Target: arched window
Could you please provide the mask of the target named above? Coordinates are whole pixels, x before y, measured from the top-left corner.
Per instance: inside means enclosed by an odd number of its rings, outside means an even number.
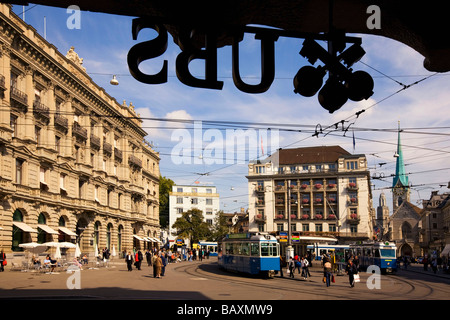
[[[19,228],[13,225],[12,244],[12,251],[23,251],[23,249],[19,247],[19,244],[23,243],[24,232]],[[17,209],[17,210],[14,211],[13,216],[13,221],[19,222],[23,222],[23,215],[21,211]]]
[[[43,230],[41,228],[38,234],[37,241],[38,243],[42,243],[46,242],[46,239],[47,233]],[[41,214],[38,217],[38,224],[46,225],[46,218],[44,214],[43,213],[39,213]]]
[[[110,222],[107,226],[106,239],[106,246],[110,251],[111,249],[111,233],[112,227],[113,227],[111,223]]]
[[[402,230],[401,228],[402,235],[402,239],[412,239],[412,229],[411,225],[407,222],[404,222],[402,225]]]
[[[98,255],[99,251],[99,236],[100,222],[97,221],[94,226],[94,245],[97,249],[97,252],[95,252],[95,255]]]
[[[122,239],[123,227],[121,224],[118,228],[118,232],[117,243],[118,252],[122,252]]]

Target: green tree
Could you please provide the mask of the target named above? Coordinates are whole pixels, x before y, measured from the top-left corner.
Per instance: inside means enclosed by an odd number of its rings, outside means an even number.
[[[160,175],[159,188],[159,213],[160,225],[163,229],[164,228],[168,227],[169,221],[169,194],[172,190],[172,186],[175,185],[174,181],[168,178],[161,176]]]
[[[218,241],[222,239],[225,235],[229,233],[229,229],[227,225],[226,218],[223,211],[221,209],[217,214],[216,218],[215,218],[213,226],[211,226],[211,238],[207,240],[215,241]]]
[[[202,211],[198,209],[193,209],[183,212],[181,217],[176,220],[172,227],[176,229],[177,231],[176,235],[180,238],[189,238],[191,245],[198,242],[200,240],[209,238],[211,233],[209,225],[205,222]]]

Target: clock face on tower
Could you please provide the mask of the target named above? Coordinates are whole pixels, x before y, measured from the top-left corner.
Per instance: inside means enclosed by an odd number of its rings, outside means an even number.
[[[403,188],[401,188],[395,187],[394,189],[393,187],[393,191],[394,195],[399,196],[403,195],[405,191]]]

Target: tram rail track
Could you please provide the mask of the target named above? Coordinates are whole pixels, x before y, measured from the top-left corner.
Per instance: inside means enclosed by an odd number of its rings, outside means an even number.
[[[367,299],[382,300],[393,300],[400,299],[404,300],[429,299],[436,299],[436,296],[450,296],[450,285],[447,289],[439,287],[437,288],[422,279],[412,279],[406,275],[382,275],[382,289],[378,290],[370,290],[365,286],[365,282],[370,275],[362,272],[361,283],[357,284],[355,288],[351,288],[348,284],[347,276],[336,278],[340,280],[327,289],[322,281],[321,269],[312,269],[312,278],[307,281],[299,279],[299,275],[295,274],[296,278],[293,279],[276,277],[273,279],[265,279],[238,273],[221,270],[215,262],[184,264],[176,267],[175,270],[185,273],[194,278],[198,278],[215,281],[223,282],[236,285],[249,286],[267,291],[271,291],[286,299],[290,297],[296,297],[302,299],[334,300],[335,299],[344,300],[348,299],[353,300],[363,300]]]

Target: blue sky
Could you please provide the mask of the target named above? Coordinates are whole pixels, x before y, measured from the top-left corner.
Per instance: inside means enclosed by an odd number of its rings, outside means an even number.
[[[399,120],[402,127],[418,133],[402,133],[403,153],[410,182],[415,186],[411,192],[411,202],[415,204],[422,199],[428,199],[432,190],[448,191],[447,184],[450,179],[449,153],[450,149],[450,116],[448,112],[450,101],[450,85],[448,74],[439,74],[396,94],[403,87],[392,79],[408,86],[432,73],[423,68],[423,56],[403,44],[387,38],[360,34],[366,54],[361,61],[353,66],[353,70],[365,70],[373,76],[375,82],[374,95],[367,100],[356,103],[349,100],[341,109],[330,115],[318,102],[317,96],[306,98],[294,93],[292,80],[299,68],[309,63],[299,55],[303,39],[279,38],[275,45],[276,67],[275,81],[267,92],[260,94],[248,94],[240,91],[234,86],[231,68],[231,47],[218,49],[218,76],[224,85],[222,90],[192,88],[181,83],[175,75],[175,60],[180,51],[169,34],[169,48],[162,56],[142,63],[141,70],[150,74],[158,72],[164,59],[169,61],[169,78],[166,84],[149,85],[138,82],[129,73],[126,57],[131,47],[137,43],[152,39],[155,35],[146,30],[140,32],[137,42],[132,39],[131,28],[132,18],[81,11],[81,29],[68,29],[66,23],[70,15],[63,9],[30,5],[25,7],[25,21],[44,36],[44,16],[47,40],[65,54],[72,45],[84,61],[83,65],[92,79],[119,102],[132,103],[143,118],[203,120],[203,128],[208,130],[207,121],[243,122],[300,125],[325,127],[348,118],[346,125],[355,122],[350,128],[379,129],[396,129]],[[199,150],[192,150],[192,163],[187,165],[174,163],[172,154],[179,141],[172,141],[172,136],[176,137],[186,129],[193,135],[192,124],[144,120],[143,127],[149,134],[145,139],[152,142],[161,156],[160,168],[162,175],[170,178],[178,184],[205,184],[217,186],[221,199],[221,209],[233,213],[248,204],[247,164],[207,164],[198,157]],[[366,154],[371,170],[371,174],[389,176],[395,172],[396,132],[354,130],[356,145],[354,152]],[[352,130],[344,136],[342,130],[313,137],[311,132],[293,132],[279,131],[278,147],[301,147],[321,145],[339,145],[353,153]],[[260,69],[260,42],[247,34],[240,45],[241,59],[241,75],[247,83],[259,83]],[[373,180],[374,207],[378,206],[378,196],[383,190],[391,204],[391,193],[388,189],[393,179]],[[190,65],[192,73],[200,78],[203,73],[201,63],[195,62]],[[108,84],[114,73],[121,84],[115,86]],[[14,11],[22,18],[22,6],[14,6]],[[200,138],[202,149],[213,144]],[[353,115],[363,109],[367,110],[357,118]],[[257,126],[265,131],[270,126]],[[219,131],[225,137],[226,131]]]

